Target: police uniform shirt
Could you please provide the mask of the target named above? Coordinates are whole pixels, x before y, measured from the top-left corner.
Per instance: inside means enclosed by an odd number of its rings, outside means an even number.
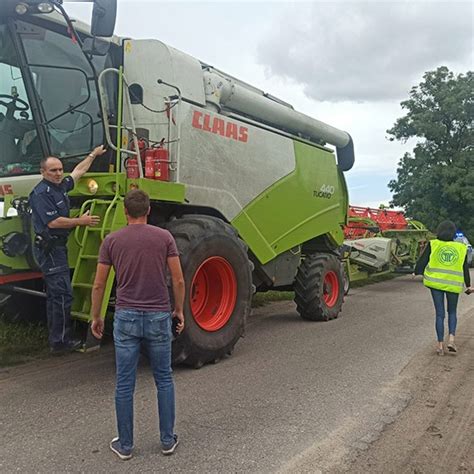
[[[67,237],[69,233],[69,229],[49,229],[48,224],[52,221],[60,217],[69,217],[70,205],[69,197],[67,193],[74,188],[74,181],[72,177],[67,175],[59,185],[55,184],[43,179],[40,183],[38,183],[30,194],[29,198],[32,211],[32,219],[35,233],[43,235],[45,234],[54,235],[60,237]]]

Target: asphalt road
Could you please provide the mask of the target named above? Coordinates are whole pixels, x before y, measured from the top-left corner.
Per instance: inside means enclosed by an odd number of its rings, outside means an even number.
[[[420,282],[404,277],[354,290],[346,299],[342,314],[337,320],[326,323],[311,323],[300,319],[292,302],[279,302],[255,310],[250,319],[246,337],[238,343],[232,357],[198,370],[179,368],[175,370],[177,401],[177,429],[181,442],[175,455],[164,458],[159,451],[155,392],[149,368],[144,362],[140,367],[135,400],[135,457],[127,462],[120,461],[107,447],[115,432],[113,401],[114,379],[113,351],[110,344],[96,354],[75,354],[57,359],[44,360],[0,372],[0,472],[210,472],[305,472],[330,471],[335,464],[354,450],[363,448],[376,438],[385,425],[393,421],[410,400],[411,394],[399,381],[399,373],[418,354],[434,353],[434,319],[430,295]],[[459,311],[458,341],[462,343],[462,319],[474,318],[474,296],[461,295]]]

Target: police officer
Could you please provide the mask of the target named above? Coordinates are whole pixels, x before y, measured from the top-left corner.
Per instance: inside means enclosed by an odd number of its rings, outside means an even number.
[[[47,313],[49,336],[49,342],[52,353],[60,353],[78,349],[82,343],[72,340],[71,327],[71,314],[72,292],[66,245],[69,231],[77,226],[96,226],[99,222],[99,216],[90,216],[88,212],[79,217],[69,218],[70,205],[69,198],[67,193],[73,189],[74,185],[89,169],[96,157],[104,154],[106,150],[102,145],[94,149],[91,153],[76,166],[69,176],[63,178],[63,163],[57,158],[52,156],[43,159],[40,164],[40,170],[43,178],[30,193],[29,200],[32,211],[32,219],[35,232],[35,254],[40,267],[44,275],[47,297]]]

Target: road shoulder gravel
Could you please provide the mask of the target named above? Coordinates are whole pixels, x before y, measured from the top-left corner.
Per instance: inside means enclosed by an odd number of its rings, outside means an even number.
[[[339,468],[331,469],[332,472],[373,473],[442,473],[474,472],[474,362],[474,311],[470,311],[463,318],[465,322],[458,329],[457,343],[459,351],[456,355],[448,354],[441,357],[434,354],[434,347],[420,353],[404,369],[401,374],[403,386],[411,392],[411,400],[393,423],[387,424],[381,435],[364,450],[358,450],[357,457]]]

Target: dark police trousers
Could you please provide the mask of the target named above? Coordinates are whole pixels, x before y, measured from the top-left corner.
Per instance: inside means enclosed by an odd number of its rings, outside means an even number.
[[[70,273],[67,255],[67,249],[65,245],[53,247],[50,252],[46,252],[42,249],[35,246],[35,253],[37,260],[44,275],[44,280],[46,285],[47,301],[47,316],[49,335],[49,343],[51,347],[60,347],[64,344],[68,344],[71,340],[71,329],[72,324],[71,319],[72,289],[70,279]]]

